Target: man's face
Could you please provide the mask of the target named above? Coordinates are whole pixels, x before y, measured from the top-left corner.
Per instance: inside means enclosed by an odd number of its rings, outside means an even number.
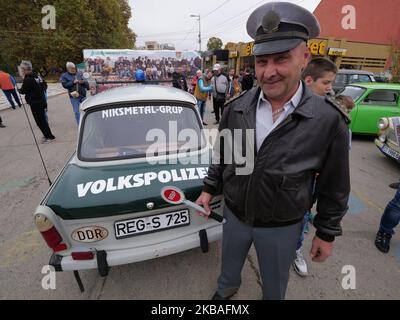
[[[182,73],[183,71],[182,67],[178,67],[178,73]]]
[[[305,81],[306,85],[316,94],[322,96],[326,95],[327,94],[332,91],[332,84],[335,79],[336,75],[334,72],[324,72],[322,77],[321,77],[314,81],[311,76],[306,76]]]
[[[76,72],[76,68],[72,67],[68,67],[70,68],[67,68],[67,71],[71,74],[75,74]]]
[[[233,77],[235,73],[235,70],[234,69],[230,69],[229,71],[229,75]]]
[[[276,100],[278,101],[287,99],[293,94],[301,78],[301,74],[307,63],[310,53],[305,43],[301,43],[299,46],[289,51],[281,53],[259,56],[256,57],[255,62],[255,72],[258,84],[267,98],[271,100]]]
[[[32,73],[32,70],[25,67],[22,67],[21,70],[22,70],[22,74],[24,75],[28,75]]]

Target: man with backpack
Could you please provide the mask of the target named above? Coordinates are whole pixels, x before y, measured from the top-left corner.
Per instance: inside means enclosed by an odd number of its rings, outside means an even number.
[[[229,80],[227,76],[222,73],[221,65],[215,64],[213,68],[214,75],[211,80],[211,85],[213,85],[213,107],[215,115],[216,120],[215,124],[218,124],[222,115],[228,92],[229,88]]]
[[[45,111],[47,108],[47,103],[45,95],[45,91],[47,90],[47,85],[45,81],[37,72],[32,69],[32,63],[25,61],[21,63],[21,68],[24,78],[21,89],[18,89],[20,93],[25,95],[26,102],[30,105],[33,116],[37,125],[40,129],[43,135],[42,143],[48,143],[54,141],[55,137],[52,133],[48,124],[46,117]]]

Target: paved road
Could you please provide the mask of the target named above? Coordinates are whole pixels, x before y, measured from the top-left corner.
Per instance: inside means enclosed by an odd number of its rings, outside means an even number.
[[[112,268],[107,278],[100,278],[95,271],[85,271],[80,274],[86,287],[85,293],[80,293],[71,273],[57,273],[56,290],[43,290],[41,286],[42,268],[48,261],[50,252],[33,225],[32,214],[48,187],[27,123],[23,109],[0,111],[7,128],[0,130],[0,230],[0,299],[208,299],[214,290],[220,267],[220,242],[213,243],[208,254],[202,254],[199,248],[171,256],[129,265]],[[344,235],[335,241],[334,254],[325,264],[312,263],[308,257],[310,277],[300,279],[292,270],[286,299],[400,299],[400,237],[397,233],[392,240],[392,250],[386,256],[375,249],[373,242],[382,210],[393,195],[393,191],[386,186],[399,178],[399,167],[384,157],[375,147],[371,138],[355,138],[351,152],[351,169],[352,191],[349,212],[343,220]],[[68,97],[64,94],[50,99],[49,108],[50,125],[57,138],[55,143],[40,146],[51,177],[55,177],[75,148],[77,130]],[[252,248],[242,274],[242,287],[235,299],[259,299],[261,295],[260,282],[256,254]],[[347,265],[354,266],[356,273],[356,289],[343,290],[342,285],[342,268]],[[313,234],[313,229],[306,237],[304,248],[308,252]],[[209,105],[205,122],[212,123],[212,116]],[[40,138],[42,134],[35,128],[36,135]]]

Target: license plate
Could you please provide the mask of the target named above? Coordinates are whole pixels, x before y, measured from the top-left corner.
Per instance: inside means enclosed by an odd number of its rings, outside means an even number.
[[[159,231],[169,229],[185,226],[190,224],[189,210],[185,209],[183,210],[162,214],[131,219],[127,220],[117,221],[114,224],[115,233],[116,239],[121,239],[125,238]]]
[[[389,148],[388,146],[384,145],[381,150],[386,154],[396,159],[397,161],[400,157],[400,154],[397,152]]]

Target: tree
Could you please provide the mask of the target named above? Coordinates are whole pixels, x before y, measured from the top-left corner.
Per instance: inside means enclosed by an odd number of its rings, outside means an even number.
[[[207,50],[212,51],[210,50],[221,49],[223,45],[222,40],[216,37],[210,37],[207,44]]]
[[[13,14],[4,15],[0,21],[0,41],[1,45],[0,56],[0,68],[13,73],[21,60],[31,60],[35,69],[45,75],[49,72],[52,67],[64,68],[67,61],[79,63],[83,60],[82,50],[86,48],[95,49],[101,48],[114,49],[125,49],[134,47],[136,36],[128,27],[128,23],[131,16],[131,10],[127,0],[109,0],[105,1],[91,0],[76,0],[72,1],[58,0],[22,0],[16,1],[0,0],[0,7],[5,11]],[[45,16],[41,11],[44,5],[53,5],[56,10],[56,30],[50,29],[46,30],[42,28],[42,20]]]

